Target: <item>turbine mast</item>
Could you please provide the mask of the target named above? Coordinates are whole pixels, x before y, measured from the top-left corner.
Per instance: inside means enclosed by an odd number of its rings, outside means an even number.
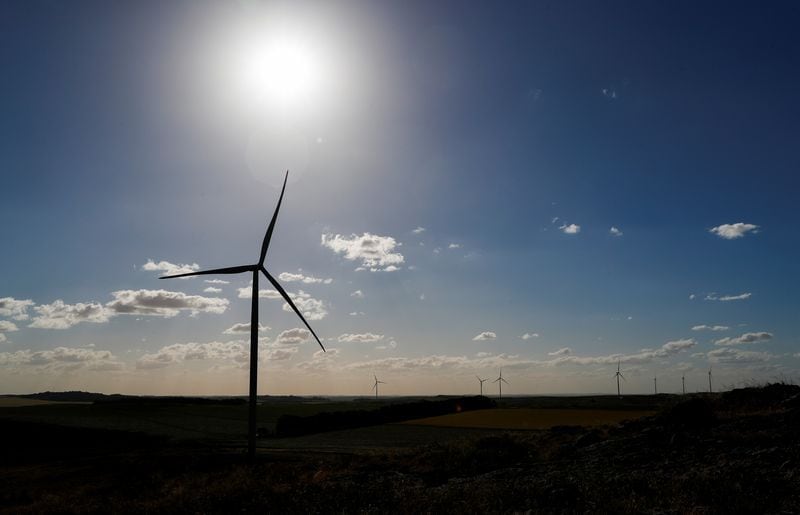
[[[249,384],[248,451],[251,460],[255,457],[256,442],[257,384],[258,362],[258,330],[259,326],[258,315],[258,308],[259,288],[258,283],[259,271],[256,267],[253,271],[252,286],[251,316],[250,339],[250,371]]]

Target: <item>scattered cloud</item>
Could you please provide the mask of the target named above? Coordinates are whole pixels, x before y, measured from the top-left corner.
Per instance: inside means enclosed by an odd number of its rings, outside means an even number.
[[[330,284],[334,281],[332,278],[328,278],[324,279],[305,275],[301,273],[294,273],[284,272],[279,275],[279,279],[286,282],[301,282],[305,284]]]
[[[2,320],[0,320],[0,333],[13,332],[18,330],[18,328],[13,322]]]
[[[745,351],[735,348],[726,347],[715,349],[708,352],[707,356],[710,361],[716,363],[726,363],[730,364],[751,363],[765,362],[770,360],[773,356],[769,353],[765,352]]]
[[[297,345],[307,341],[310,338],[311,334],[307,329],[299,328],[294,328],[281,332],[276,339],[277,344],[290,345]]]
[[[27,309],[35,304],[32,300],[20,300],[9,297],[0,298],[0,316],[5,317],[9,317],[19,321],[28,320]]]
[[[244,323],[237,323],[223,331],[223,334],[236,334],[249,333],[250,331],[251,325],[248,321]],[[263,325],[259,322],[258,328],[258,332],[265,332],[271,329],[269,326]]]
[[[62,300],[57,300],[50,304],[37,305],[34,309],[37,314],[33,319],[29,327],[47,329],[67,329],[82,322],[93,323],[106,323],[115,314],[101,304],[92,302],[90,303],[65,304]]]
[[[281,294],[277,290],[271,289],[259,289],[259,298],[274,299],[272,300],[282,299]],[[248,286],[237,289],[238,298],[247,299],[252,299],[252,280]]]
[[[364,298],[365,295],[360,289],[355,291],[354,291],[349,295],[352,297],[362,299],[360,298]]]
[[[404,256],[395,249],[401,245],[393,237],[374,235],[366,232],[361,235],[351,234],[350,236],[325,234],[321,235],[321,244],[338,254],[343,254],[346,260],[360,261],[361,265],[355,270],[385,271],[389,272],[399,270],[398,265],[404,264]]]
[[[154,271],[163,272],[164,275],[172,275],[195,272],[199,270],[200,266],[196,263],[190,264],[176,264],[166,261],[155,262],[151,259],[148,260],[141,268],[146,271]]]
[[[159,316],[167,318],[176,316],[180,311],[189,311],[193,316],[202,312],[220,314],[227,310],[229,303],[227,299],[194,295],[188,295],[184,293],[162,290],[123,290],[112,292],[115,300],[105,305],[113,314],[130,314],[154,316]]]
[[[203,290],[206,293],[218,293],[222,292],[222,289],[220,288],[212,287],[208,287]]]
[[[693,293],[689,295],[689,299],[692,300],[694,300],[696,297],[697,296]]]
[[[413,234],[420,234],[426,231],[426,228],[419,226],[413,230],[412,231]]]
[[[371,343],[381,341],[384,339],[384,335],[380,334],[367,333],[357,334],[350,334],[346,333],[341,335],[336,339],[340,342],[355,343]]]
[[[580,225],[578,225],[573,223],[568,225],[565,223],[566,224],[562,224],[559,228],[563,233],[568,234],[577,234],[579,233],[581,229]]]
[[[613,236],[618,237],[623,236],[624,233],[618,228],[614,226],[613,226],[609,229],[609,233]]]
[[[108,350],[96,350],[84,347],[76,348],[65,347],[61,346],[51,350],[41,350],[35,351],[31,349],[0,353],[0,367],[19,369],[25,367],[32,367],[44,371],[52,372],[99,371],[121,370],[125,366]]]
[[[313,298],[308,294],[301,290],[300,290],[295,294],[289,293],[290,297],[300,311],[308,320],[321,320],[327,316],[328,312],[324,302],[318,299]],[[289,312],[294,312],[288,303],[283,303],[283,310]]]
[[[451,243],[448,245],[448,249],[457,249],[461,248],[461,244],[455,243]]]
[[[484,341],[495,340],[497,336],[496,337],[496,333],[489,331],[484,331],[486,332],[482,332],[474,337],[472,341]]]
[[[537,333],[524,333],[520,338],[524,340],[530,340],[528,339],[538,338],[540,335]]]
[[[213,284],[215,284],[226,285],[230,283],[227,281],[219,279],[207,279],[203,281],[206,283]]]
[[[717,325],[712,326],[703,324],[701,325],[696,325],[691,328],[692,331],[712,331],[717,332],[722,331],[726,331],[730,329],[729,326]]]
[[[572,354],[572,349],[568,347],[564,347],[555,351],[549,352],[548,355],[551,356],[567,356]]]
[[[726,295],[720,296],[715,293],[711,293],[706,295],[705,300],[726,302],[731,301],[744,300],[749,299],[753,294],[749,292],[745,292],[737,295]]]
[[[200,343],[195,342],[183,343],[178,343],[166,346],[153,353],[146,354],[137,360],[136,369],[156,369],[187,361],[198,360],[208,360],[215,359],[232,361],[243,367],[249,360],[249,350],[242,341],[234,341],[222,342],[216,341]]]
[[[362,316],[366,313],[358,311],[354,311],[349,313],[350,316]]]
[[[724,224],[711,228],[709,232],[713,233],[724,239],[735,239],[743,237],[749,232],[758,233],[759,229],[758,225],[740,222],[732,224]]]
[[[617,99],[617,93],[614,89],[608,88],[602,88],[601,91],[603,95],[607,98],[614,100]]]
[[[727,337],[719,339],[713,342],[715,345],[726,346],[757,343],[768,341],[773,338],[773,334],[768,332],[749,332],[736,337]]]

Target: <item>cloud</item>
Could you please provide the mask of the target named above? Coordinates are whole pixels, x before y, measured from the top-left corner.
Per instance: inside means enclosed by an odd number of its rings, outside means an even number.
[[[730,295],[718,296],[717,294],[713,293],[706,295],[705,300],[718,301],[726,302],[729,301],[745,300],[750,298],[753,294],[749,292],[745,292],[737,295]]]
[[[722,331],[726,331],[730,329],[728,326],[718,325],[711,326],[703,324],[704,325],[696,325],[691,328],[692,331],[712,331],[717,332]]]
[[[426,228],[419,226],[413,230],[412,231],[413,234],[420,234],[426,231]]]
[[[341,335],[336,339],[340,342],[355,343],[371,343],[383,340],[384,339],[384,335],[375,334],[371,333],[353,334],[346,333]]]
[[[496,333],[489,331],[484,331],[477,335],[473,338],[473,341],[484,341],[495,340],[497,336],[496,337]]]
[[[264,298],[271,299],[275,300],[284,298],[280,294],[277,290],[271,289],[259,289],[259,298]],[[252,299],[252,280],[249,286],[237,289],[238,298],[247,299]]]
[[[299,290],[297,293],[287,292],[289,296],[297,307],[305,317],[311,320],[321,320],[329,313],[323,301],[313,298],[303,290]],[[267,290],[259,289],[259,298],[264,298],[276,300],[284,300],[279,292],[275,290]],[[238,289],[238,297],[248,299],[252,298],[252,286],[241,288]],[[289,312],[293,312],[292,308],[285,301],[283,305],[283,310]]]
[[[90,303],[65,304],[62,300],[57,300],[50,304],[37,305],[34,309],[37,313],[29,327],[48,329],[67,329],[82,322],[93,323],[106,323],[110,318],[114,314],[101,304],[92,302]]]
[[[299,328],[294,328],[281,332],[276,339],[277,344],[292,345],[297,345],[306,341],[310,338],[311,334],[307,329]]]
[[[58,347],[52,350],[34,351],[29,349],[12,352],[0,353],[0,367],[5,367],[16,369],[28,367],[51,372],[96,371],[104,371],[119,370],[124,368],[124,364],[119,361],[110,351],[85,348]]]
[[[231,341],[225,342],[214,341],[202,343],[193,342],[185,343],[177,343],[163,347],[154,353],[147,353],[136,361],[136,369],[156,369],[187,361],[216,359],[233,361],[241,366],[245,366],[249,360],[249,350],[242,341]]]
[[[749,232],[758,233],[759,227],[758,225],[739,222],[732,224],[724,224],[711,228],[709,232],[713,233],[724,239],[735,239],[743,237]]]
[[[141,268],[146,271],[154,271],[163,272],[163,275],[172,275],[195,272],[199,270],[200,266],[196,263],[190,264],[176,264],[166,261],[155,262],[151,259],[148,260]]]
[[[613,226],[609,229],[609,233],[613,236],[618,237],[623,236],[624,233],[621,230],[614,226]]]
[[[307,276],[301,273],[292,273],[284,272],[278,275],[280,280],[287,282],[301,282],[305,284],[316,284],[320,283],[325,284],[330,284],[334,281],[332,278],[328,278],[324,279],[311,276]]]
[[[638,364],[649,363],[657,359],[663,359],[687,350],[695,346],[696,342],[693,338],[677,340],[667,342],[657,349],[644,349],[636,353],[630,354],[614,354],[603,356],[588,357],[572,355],[560,357],[551,360],[546,364],[553,365],[573,364],[582,365],[592,365],[615,364],[618,362],[632,364]]]
[[[365,295],[364,294],[361,290],[356,290],[351,293],[350,296],[356,298],[364,298]]]
[[[356,260],[362,263],[356,270],[369,270],[373,272],[382,271],[398,271],[398,265],[404,264],[404,256],[394,250],[401,245],[393,237],[375,235],[365,232],[361,236],[354,234],[350,236],[323,234],[321,238],[321,244],[339,254],[343,254],[346,260]]]
[[[745,333],[737,337],[727,337],[719,339],[714,342],[715,345],[726,346],[757,343],[768,341],[773,338],[773,334],[768,332],[748,332],[750,333]]]
[[[185,310],[194,315],[202,312],[220,314],[227,310],[229,303],[228,299],[201,296],[163,290],[122,290],[111,293],[116,299],[105,306],[115,314],[130,314],[154,316],[159,316],[167,318],[176,316],[180,311]]]
[[[27,309],[35,304],[32,300],[20,300],[9,297],[0,298],[0,316],[5,317],[10,317],[16,320],[28,320]]]
[[[17,331],[18,327],[13,323],[9,321],[1,320],[0,321],[0,333],[11,332]]]
[[[362,316],[366,313],[362,312],[355,311],[348,314],[351,316]]]
[[[603,95],[607,98],[614,100],[617,99],[617,93],[614,89],[608,88],[602,88],[601,91]]]
[[[568,347],[565,347],[552,352],[547,353],[550,356],[564,356],[571,355],[572,353],[572,349]]]
[[[559,228],[563,233],[568,234],[577,234],[579,233],[581,229],[580,225],[574,224],[574,223],[569,225],[565,224],[561,225]]]
[[[708,352],[707,356],[710,361],[716,363],[726,363],[730,364],[745,363],[755,363],[768,361],[773,357],[770,353],[764,352],[745,351],[735,348],[726,347],[712,350]]]
[[[455,243],[451,243],[448,245],[448,249],[457,249],[461,248],[461,244]]]
[[[7,341],[7,337],[2,333],[0,333],[0,343],[6,342]]]
[[[250,331],[251,325],[248,321],[244,323],[237,323],[223,331],[223,334],[236,334],[249,333]],[[270,330],[271,328],[268,326],[263,325],[259,322],[258,328],[258,332],[265,332]]]
[[[520,336],[521,339],[526,340],[539,337],[539,334],[537,333],[526,333]]]
[[[219,279],[208,279],[204,280],[205,283],[214,284],[222,284],[226,285],[230,283],[227,281]]]
[[[203,290],[206,293],[218,293],[222,292],[222,289],[220,288],[212,287],[208,287]]]

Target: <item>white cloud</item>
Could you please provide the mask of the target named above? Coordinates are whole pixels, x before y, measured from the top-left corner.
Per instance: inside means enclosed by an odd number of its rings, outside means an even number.
[[[151,258],[141,267],[146,271],[155,271],[162,272],[166,275],[172,275],[195,272],[199,270],[200,266],[196,263],[190,264],[176,264],[166,261],[154,262]]]
[[[361,290],[356,290],[351,293],[350,296],[356,298],[364,298],[365,295],[364,294]]]
[[[724,347],[707,352],[708,359],[715,363],[727,363],[731,364],[742,363],[756,363],[769,361],[773,356],[769,353],[765,352],[745,351],[736,348]]]
[[[623,235],[624,234],[621,230],[614,226],[612,226],[609,230],[609,232],[612,236],[619,237]]]
[[[757,233],[759,229],[758,225],[739,222],[732,224],[724,224],[711,228],[709,232],[713,233],[724,239],[735,239],[740,238],[749,232]]]
[[[249,360],[249,350],[242,341],[231,341],[225,342],[213,341],[202,343],[193,342],[185,343],[177,343],[163,347],[154,353],[144,354],[136,363],[136,368],[143,369],[150,369],[161,368],[186,361],[199,360],[208,360],[215,359],[232,361],[244,367]]]
[[[323,301],[313,298],[308,294],[301,290],[300,290],[295,294],[289,293],[290,297],[300,311],[308,320],[321,320],[327,316],[328,312]],[[283,303],[283,310],[289,312],[293,312],[292,308],[287,303]]]
[[[419,226],[416,229],[412,230],[412,233],[416,234],[420,234],[426,231],[426,228]]]
[[[220,314],[225,312],[229,304],[228,299],[201,296],[163,290],[122,290],[111,293],[116,299],[105,306],[115,314],[130,314],[169,317],[175,316],[182,310],[189,311],[193,316],[202,312]]]
[[[692,331],[712,331],[717,332],[722,331],[726,331],[730,329],[728,326],[718,325],[714,325],[712,326],[703,324],[701,325],[696,325],[691,328]]]
[[[358,260],[362,264],[355,270],[386,271],[396,271],[404,261],[404,256],[394,250],[401,245],[393,237],[375,235],[365,232],[361,236],[354,234],[350,236],[323,234],[321,238],[321,244],[339,254],[343,254],[347,260]]]
[[[745,300],[750,298],[753,294],[749,292],[745,292],[737,295],[728,295],[718,296],[717,294],[713,293],[706,295],[705,300],[718,301],[726,302],[729,301]]]
[[[279,279],[286,282],[301,282],[305,284],[316,284],[320,283],[325,284],[330,284],[333,282],[333,278],[328,278],[324,279],[311,276],[307,276],[301,273],[294,273],[284,272],[279,275]]]
[[[693,293],[689,295],[689,299],[692,300],[694,300],[696,297],[697,296]]]
[[[203,290],[206,293],[218,293],[222,292],[222,289],[220,288],[212,287],[208,287]]]
[[[281,332],[276,339],[277,344],[292,345],[297,345],[306,341],[310,338],[311,334],[307,329],[299,328],[294,328]]]
[[[249,333],[250,331],[251,325],[248,321],[244,323],[237,323],[223,331],[223,334],[234,334]],[[265,332],[271,329],[269,326],[263,325],[260,322],[258,325],[258,332]]]
[[[748,332],[750,333],[745,333],[737,337],[727,337],[719,339],[714,342],[715,345],[726,346],[757,343],[768,341],[773,338],[773,334],[768,332]]]
[[[109,318],[114,314],[101,304],[97,303],[79,303],[72,305],[66,304],[61,300],[57,300],[50,304],[37,305],[34,309],[37,313],[29,327],[48,329],[66,329],[82,322],[93,323],[103,323],[108,322]]]
[[[592,365],[615,364],[619,362],[631,364],[639,364],[648,363],[658,359],[663,359],[694,347],[697,342],[693,339],[681,339],[667,342],[657,349],[644,349],[636,353],[630,354],[613,354],[605,356],[588,357],[572,355],[560,357],[549,361],[547,364],[552,365],[572,364],[583,365]]]
[[[0,321],[0,333],[9,332],[13,332],[18,330],[18,327],[13,323],[9,321],[1,320]]]
[[[355,311],[348,314],[351,316],[362,316],[366,313],[362,312],[359,312]]]
[[[567,225],[566,223],[562,225],[559,228],[563,233],[568,234],[577,234],[579,233],[581,229],[580,225],[574,224],[575,223]]]
[[[259,289],[259,298],[274,299],[272,300],[282,299],[281,294],[277,290],[271,289]],[[252,299],[252,280],[249,286],[243,287],[237,289],[238,298],[247,299]]]
[[[35,304],[32,300],[20,300],[9,297],[0,298],[0,316],[5,317],[10,317],[16,320],[28,320],[27,309]]]
[[[225,285],[229,284],[229,281],[227,281],[219,279],[208,279],[204,280],[205,283],[214,284],[218,284]]]
[[[340,342],[357,343],[371,343],[383,340],[384,339],[384,335],[375,334],[371,333],[353,334],[346,333],[341,335],[336,339]]]
[[[602,88],[601,91],[603,95],[604,96],[608,98],[613,100],[617,99],[617,93],[614,89],[608,88]]]
[[[51,350],[35,351],[31,349],[0,353],[0,366],[15,369],[20,369],[24,367],[30,367],[44,371],[55,372],[70,372],[83,370],[92,371],[104,371],[119,370],[125,367],[110,351],[81,348],[58,347]]]
[[[461,244],[455,243],[451,243],[448,245],[448,249],[457,249],[461,248]]]
[[[521,339],[526,340],[534,338],[538,338],[540,335],[537,333],[526,333],[522,335],[521,334]]]
[[[496,337],[496,333],[489,331],[484,331],[477,335],[473,338],[473,341],[484,341],[495,340],[497,336]]]
[[[572,349],[568,347],[564,347],[552,352],[548,353],[549,356],[564,356],[571,355],[572,353]]]

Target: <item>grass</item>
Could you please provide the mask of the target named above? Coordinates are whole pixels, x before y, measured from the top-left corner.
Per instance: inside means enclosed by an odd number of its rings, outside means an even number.
[[[502,409],[480,410],[419,419],[405,422],[405,424],[430,426],[518,430],[547,429],[557,426],[595,426],[612,424],[656,413],[652,411],[581,409],[520,409]]]

